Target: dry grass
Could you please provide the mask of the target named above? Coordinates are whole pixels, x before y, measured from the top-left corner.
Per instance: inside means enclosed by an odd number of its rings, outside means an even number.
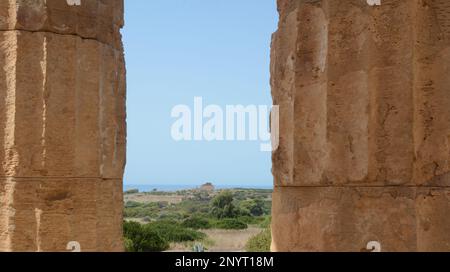
[[[145,224],[149,223],[142,218],[125,218],[125,221],[132,222],[136,222],[141,224]]]
[[[245,230],[225,230],[215,229],[202,231],[207,234],[209,239],[210,239],[214,242],[213,246],[209,247],[209,251],[214,252],[241,252],[245,251],[245,246],[248,240],[262,231],[262,229],[257,227],[250,227]]]
[[[183,195],[155,195],[139,193],[140,194],[133,194],[125,195],[124,198],[125,203],[129,201],[132,201],[142,203],[162,202],[166,202],[170,204],[176,204],[180,203],[183,199]]]
[[[201,232],[207,234],[207,239],[203,243],[208,250],[208,252],[244,252],[247,241],[252,237],[260,233],[263,229],[256,227],[251,226],[245,230],[223,230],[219,229],[201,230]],[[173,244],[170,251],[180,252],[187,251],[191,251],[194,243],[186,243],[184,244]]]

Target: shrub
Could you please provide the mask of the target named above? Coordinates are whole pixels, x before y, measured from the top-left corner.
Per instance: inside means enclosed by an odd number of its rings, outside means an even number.
[[[158,221],[162,221],[162,222],[166,221],[170,221],[179,220],[183,218],[184,217],[182,213],[178,212],[168,212],[164,211],[166,212],[160,212],[159,216],[157,218]]]
[[[211,225],[208,219],[203,217],[197,216],[192,216],[194,217],[187,218],[187,219],[183,221],[182,226],[188,228],[197,229],[195,230],[202,229],[210,229],[211,227]]]
[[[159,209],[163,209],[169,206],[169,203],[166,201],[159,201],[161,202],[157,202],[158,207]]]
[[[124,222],[125,248],[126,246],[127,251],[134,252],[157,252],[167,250],[169,247],[169,243],[159,235],[159,233],[153,230],[147,228],[140,224],[136,222]]]
[[[134,248],[136,252],[158,252],[167,250],[170,246],[168,242],[161,237],[158,233],[144,228],[144,231],[141,236],[138,236],[138,242],[137,244],[134,240],[133,244],[133,248]]]
[[[152,218],[157,216],[157,212],[152,208],[146,207],[137,207],[133,208],[125,208],[124,211],[124,217],[129,218],[139,218],[148,217]]]
[[[138,202],[132,201],[127,201],[125,204],[125,208],[133,208],[142,206],[142,204]]]
[[[261,228],[270,228],[271,224],[271,216],[266,216],[264,219],[259,225]]]
[[[130,201],[125,204],[124,215],[127,218],[142,218],[147,216],[148,217],[153,218],[157,217],[159,210],[158,204],[156,203],[142,203]]]
[[[176,209],[185,212],[189,214],[199,213],[203,211],[207,211],[205,212],[208,213],[210,209],[209,205],[209,201],[204,201],[188,199],[186,199],[176,205]]]
[[[125,196],[127,194],[135,194],[139,193],[139,189],[131,189],[124,192]]]
[[[131,239],[135,237],[141,232],[142,232],[142,228],[141,224],[131,221],[124,221],[123,228],[124,236],[127,238]]]
[[[169,221],[160,221],[151,223],[146,225],[145,227],[158,233],[161,237],[167,241],[172,242],[183,242],[200,240],[206,237],[206,234],[190,229],[186,228],[182,226],[177,222],[168,220]]]
[[[249,225],[258,225],[265,221],[265,217],[260,217],[262,216],[257,217],[251,216],[242,216],[238,217],[238,220]]]
[[[270,252],[271,242],[271,233],[270,229],[265,229],[265,230],[249,239],[249,240],[246,245],[246,251],[249,252]]]
[[[224,219],[218,220],[214,226],[220,229],[230,229],[239,230],[246,229],[248,228],[247,224],[237,219],[226,218]]]
[[[124,239],[124,243],[125,251],[128,252],[134,252],[134,244],[132,240],[126,237]]]

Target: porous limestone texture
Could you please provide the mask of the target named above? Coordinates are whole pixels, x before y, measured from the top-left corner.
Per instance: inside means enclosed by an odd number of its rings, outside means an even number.
[[[273,198],[273,251],[364,251],[368,242],[375,241],[380,243],[383,251],[450,251],[450,107],[450,0],[382,0],[379,6],[369,6],[366,0],[278,0],[280,18],[278,31],[274,34],[272,44],[271,81],[274,104],[280,105],[280,145],[273,155],[273,173],[275,181],[275,190]]]
[[[125,69],[120,29],[123,25],[123,0],[81,0],[79,5],[69,5],[69,0],[0,0],[0,251],[67,251],[66,247],[70,241],[78,242],[82,251],[123,251],[122,224],[122,182],[125,159],[126,127],[125,120]]]

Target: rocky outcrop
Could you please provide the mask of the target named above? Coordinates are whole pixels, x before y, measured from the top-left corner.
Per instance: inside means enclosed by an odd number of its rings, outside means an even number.
[[[364,0],[278,0],[280,18],[279,29],[274,35],[272,45],[272,85],[274,104],[280,105],[280,146],[273,156],[273,172],[275,180],[275,190],[273,200],[273,251],[359,251],[365,249],[368,241],[379,241],[383,251],[450,251],[450,115],[450,2],[443,0],[382,0],[380,6],[371,6]]]
[[[123,0],[83,0],[79,1],[47,0],[6,0],[0,2],[0,97],[0,251],[66,251],[67,244],[71,241],[79,242],[82,251],[121,251],[123,247],[122,240],[122,180],[125,158],[125,71],[120,29],[123,24]]]

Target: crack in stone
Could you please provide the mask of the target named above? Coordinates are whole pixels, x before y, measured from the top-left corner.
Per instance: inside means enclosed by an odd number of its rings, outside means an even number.
[[[123,50],[121,48],[117,48],[112,45],[98,40],[99,39],[94,38],[84,37],[74,33],[62,33],[45,30],[35,30],[15,29],[2,29],[1,31],[0,29],[0,33],[5,32],[18,32],[37,33],[52,34],[62,36],[69,36],[79,38],[83,40],[93,41],[110,48],[111,49],[115,51],[119,51]]]
[[[50,176],[44,177],[40,176],[32,177],[26,177],[8,176],[0,176],[0,179],[20,179],[24,180],[28,179],[32,180],[41,179],[39,180],[52,179],[66,179],[91,180],[97,179],[106,180],[122,180],[122,178],[114,178],[94,177],[74,177],[68,176],[64,177],[56,176]]]

